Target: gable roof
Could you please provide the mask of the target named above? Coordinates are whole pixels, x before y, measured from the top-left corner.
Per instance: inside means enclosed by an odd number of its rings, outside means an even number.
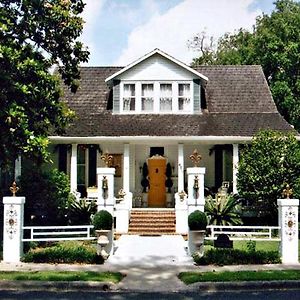
[[[144,61],[156,54],[158,54],[168,60],[171,61],[186,70],[192,73],[198,77],[202,80],[207,82],[208,78],[199,72],[180,61],[171,56],[157,48],[152,51],[133,62],[115,73],[111,75],[107,78],[106,77],[105,82],[109,83],[111,81],[115,78]]]
[[[271,129],[285,131],[293,130],[278,112],[273,100],[262,70],[260,66],[199,66],[194,69],[202,73],[209,78],[205,91],[208,111],[198,115],[174,114],[133,114],[127,115],[113,114],[111,109],[112,101],[110,96],[111,90],[104,80],[122,69],[121,67],[81,67],[81,83],[77,93],[73,94],[65,88],[64,93],[64,99],[72,110],[76,112],[77,118],[65,133],[64,137],[83,137],[87,138],[106,137],[145,137],[149,136],[156,137],[187,137],[191,136],[198,137],[251,137],[261,129]]]

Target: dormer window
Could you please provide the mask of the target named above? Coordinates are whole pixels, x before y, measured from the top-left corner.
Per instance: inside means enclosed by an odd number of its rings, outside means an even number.
[[[135,84],[124,84],[123,104],[123,111],[135,111]]]
[[[132,81],[121,82],[120,87],[120,112],[123,113],[161,113],[165,114],[174,113],[182,113],[187,114],[193,112],[194,108],[194,99],[193,97],[195,89],[195,84],[191,81],[165,81],[161,80],[153,81]],[[200,95],[199,91],[198,95]]]
[[[142,104],[142,111],[152,112],[154,109],[154,85],[152,84],[142,84],[142,98],[141,96]]]
[[[171,112],[172,110],[172,98],[173,100],[172,93],[172,84],[168,84],[162,83],[164,84],[160,84],[160,111],[163,112]]]
[[[179,83],[178,86],[178,110],[181,111],[186,111],[186,112],[191,110],[191,97],[190,84],[183,83]]]

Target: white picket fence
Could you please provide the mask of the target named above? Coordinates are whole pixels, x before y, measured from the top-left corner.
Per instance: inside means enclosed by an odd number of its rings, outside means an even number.
[[[96,238],[90,234],[92,229],[93,229],[93,225],[82,225],[78,226],[23,226],[23,236],[22,242],[37,241],[54,241],[75,240],[92,240]]]
[[[226,234],[230,240],[246,240],[269,241],[280,241],[279,234],[280,226],[226,226],[214,225],[210,225],[206,228],[210,230],[210,234],[204,239],[209,240],[216,240],[220,234]]]

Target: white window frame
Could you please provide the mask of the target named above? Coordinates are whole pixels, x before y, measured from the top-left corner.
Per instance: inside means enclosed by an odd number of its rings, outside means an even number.
[[[122,100],[122,110],[125,112],[135,112],[136,110],[136,103],[137,99],[136,94],[136,85],[133,81],[133,83],[130,83],[124,82],[122,88],[123,95]],[[126,85],[134,85],[134,89],[135,93],[134,97],[130,96],[129,98],[132,99],[134,98],[135,104],[135,109],[133,110],[124,110],[124,86]]]
[[[120,84],[120,114],[192,114],[194,111],[194,101],[193,97],[194,93],[194,88],[193,81],[191,80],[169,81],[171,80],[151,81],[132,81],[122,80]],[[172,111],[160,111],[160,84],[172,84]],[[153,84],[154,88],[154,98],[153,111],[142,111],[142,84]],[[191,101],[190,106],[190,110],[184,111],[178,109],[179,96],[178,94],[179,84],[190,84],[190,97]],[[135,110],[129,111],[123,109],[124,105],[123,101],[124,95],[124,84],[135,84]]]

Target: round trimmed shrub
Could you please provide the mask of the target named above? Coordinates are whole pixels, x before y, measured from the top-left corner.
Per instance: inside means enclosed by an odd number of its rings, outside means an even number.
[[[191,231],[192,230],[206,230],[207,224],[208,224],[207,219],[207,217],[205,213],[198,210],[197,210],[193,212],[188,216],[188,225]]]
[[[97,230],[111,230],[112,228],[113,222],[113,218],[111,214],[107,211],[105,210],[101,210],[94,215],[92,223],[94,225],[94,229]]]

